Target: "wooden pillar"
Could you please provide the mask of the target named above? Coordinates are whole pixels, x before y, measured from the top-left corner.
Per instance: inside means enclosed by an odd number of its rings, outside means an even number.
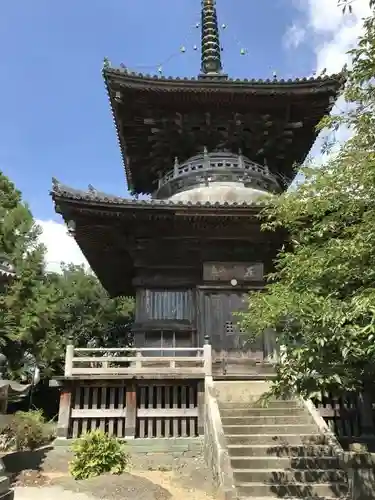
[[[197,399],[198,409],[198,433],[199,437],[204,435],[204,430],[205,408],[205,385],[204,380],[202,380],[198,382],[198,395]]]
[[[137,398],[136,393],[137,395],[136,389],[137,390],[136,382],[131,382],[126,388],[126,408],[125,431],[125,439],[135,439],[136,429],[137,405]]]
[[[71,410],[71,398],[72,390],[70,386],[68,387],[63,387],[60,396],[60,402],[59,409],[58,422],[56,434],[58,438],[68,438]]]

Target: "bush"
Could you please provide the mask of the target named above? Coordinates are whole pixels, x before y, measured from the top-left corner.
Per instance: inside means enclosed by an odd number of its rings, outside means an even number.
[[[120,474],[125,470],[129,463],[129,454],[125,452],[123,444],[118,440],[101,431],[98,430],[87,433],[71,447],[75,455],[69,466],[70,473],[76,479],[86,479],[98,476],[104,473]]]
[[[4,416],[0,432],[1,437],[0,446],[3,451],[15,451],[32,450],[50,442],[53,437],[53,431],[51,425],[45,422],[42,411],[32,411],[26,412],[20,411],[12,415],[8,415]]]

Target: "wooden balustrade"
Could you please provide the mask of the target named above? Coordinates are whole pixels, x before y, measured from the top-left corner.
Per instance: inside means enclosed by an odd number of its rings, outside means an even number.
[[[67,345],[65,361],[65,377],[83,376],[144,375],[172,376],[185,375],[204,377],[211,374],[212,357],[211,352],[211,345],[206,344],[201,348],[96,348],[76,348],[72,345]],[[164,355],[153,356],[153,352]]]

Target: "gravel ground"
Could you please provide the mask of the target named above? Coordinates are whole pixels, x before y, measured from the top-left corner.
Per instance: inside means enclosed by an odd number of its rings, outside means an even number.
[[[60,487],[55,487],[19,487],[15,488],[15,500],[50,500],[53,498],[60,500],[93,500],[94,497],[83,494],[72,493],[71,491],[67,491]]]
[[[187,453],[177,456],[165,454],[142,454],[132,456],[132,465],[128,472],[119,476],[105,475],[85,481],[76,481],[68,475],[68,463],[71,455],[68,449],[57,447],[44,455],[40,470],[24,470],[19,473],[14,470],[13,480],[15,489],[15,500],[50,500],[56,496],[60,500],[136,500],[180,500],[185,496],[192,500],[214,500],[215,492],[210,477],[210,472],[205,465],[203,457],[199,454]]]

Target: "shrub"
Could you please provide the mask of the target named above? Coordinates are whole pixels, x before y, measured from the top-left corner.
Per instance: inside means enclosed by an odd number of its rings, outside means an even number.
[[[32,411],[26,412],[20,411],[12,415],[7,415],[4,419],[0,430],[1,440],[0,445],[3,451],[13,451],[32,450],[43,445],[48,443],[53,437],[53,433],[51,425],[45,422],[42,411]]]
[[[101,431],[98,430],[87,433],[72,446],[74,457],[69,466],[70,473],[76,479],[86,479],[97,476],[107,472],[114,474],[121,474],[126,468],[129,463],[129,454],[125,452],[123,444],[118,440]]]

